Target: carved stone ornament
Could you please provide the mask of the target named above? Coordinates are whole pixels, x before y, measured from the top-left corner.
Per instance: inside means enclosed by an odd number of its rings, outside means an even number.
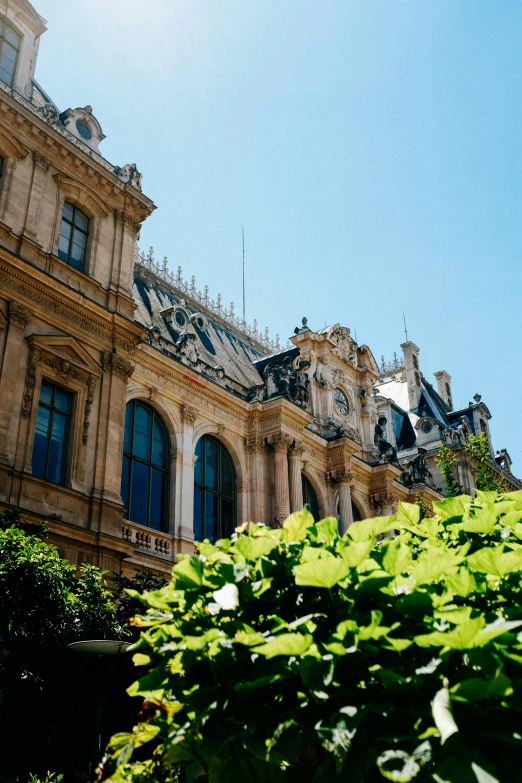
[[[181,404],[181,418],[182,422],[185,422],[193,426],[198,414],[197,409],[187,404]]]
[[[23,305],[13,301],[11,301],[9,307],[9,323],[24,330],[26,325],[32,316],[31,310]]]
[[[126,164],[122,167],[115,166],[114,173],[124,182],[131,185],[141,192],[142,175],[138,170],[136,164]]]
[[[33,153],[33,159],[35,164],[38,165],[47,171],[51,164],[50,160],[46,157],[40,152],[35,150]]]
[[[350,336],[350,330],[345,327],[338,327],[335,331],[330,334],[330,340],[336,344],[336,347],[333,352],[340,358],[356,368],[358,364],[357,353],[357,346]]]
[[[247,452],[252,453],[262,453],[266,451],[266,443],[263,437],[255,435],[253,436],[249,436],[245,438],[245,448]]]
[[[303,455],[306,450],[303,444],[298,441],[294,441],[294,443],[290,446],[289,451],[289,457],[292,458],[302,459]]]
[[[117,376],[126,382],[128,382],[134,371],[134,365],[129,361],[123,357],[111,351],[104,351],[102,355],[102,364],[103,370]]]
[[[51,103],[46,103],[37,109],[39,115],[47,122],[50,124],[58,123],[59,115],[57,108]]]
[[[33,345],[30,352],[28,365],[25,382],[22,407],[22,417],[27,418],[29,414],[33,397],[36,377],[36,369],[41,357],[41,352],[39,348]]]
[[[123,224],[128,226],[134,234],[138,234],[141,228],[141,222],[137,220],[131,215],[124,211],[114,210],[114,214],[117,220]]]
[[[217,425],[217,432],[220,437],[223,437],[226,429],[224,424],[221,423]]]
[[[289,435],[280,432],[270,436],[266,441],[272,446],[275,451],[285,451],[287,452],[290,447],[292,441]]]
[[[90,424],[90,415],[95,392],[97,384],[97,379],[91,376],[89,376],[87,383],[88,388],[84,410],[83,427],[82,442],[85,446],[88,440],[88,432]]]
[[[353,484],[355,478],[353,472],[347,467],[342,467],[337,469],[336,469],[329,472],[329,476],[331,483],[336,484],[342,484],[347,483],[351,485]]]

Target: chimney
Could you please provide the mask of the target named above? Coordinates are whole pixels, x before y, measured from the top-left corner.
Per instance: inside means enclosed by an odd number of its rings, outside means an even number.
[[[451,388],[451,376],[445,371],[441,370],[434,373],[434,375],[437,381],[437,388],[439,395],[449,407],[452,411],[453,407]]]
[[[412,341],[408,341],[400,345],[403,351],[408,393],[409,410],[417,409],[420,401],[421,391],[421,379],[418,358],[419,349]]]

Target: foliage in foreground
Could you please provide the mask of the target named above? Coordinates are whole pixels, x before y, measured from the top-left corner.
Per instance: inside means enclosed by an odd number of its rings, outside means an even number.
[[[78,747],[69,747],[73,730],[80,736],[85,730],[82,721],[91,719],[87,704],[90,694],[84,691],[85,671],[76,672],[74,656],[67,650],[68,643],[89,638],[118,638],[122,632],[110,591],[106,588],[102,572],[93,566],[85,565],[77,579],[76,568],[60,558],[56,548],[42,540],[42,531],[38,526],[25,524],[12,512],[2,512],[0,516],[0,594],[2,598],[0,617],[0,732],[3,747],[21,751],[3,754],[0,780],[11,780],[14,774],[26,783],[30,772],[44,777],[49,768],[63,770],[76,764],[79,753]],[[73,715],[77,705],[71,697],[71,693],[83,694],[81,715]],[[28,730],[28,715],[34,728],[31,732],[31,741],[21,743]]]
[[[420,520],[419,506],[400,504],[397,516],[355,522],[340,539],[335,518],[315,523],[308,511],[290,515],[280,531],[253,524],[231,540],[198,544],[199,555],[180,557],[172,582],[161,590],[140,596],[148,611],[133,622],[144,629],[133,658],[143,675],[128,691],[143,700],[141,720],[132,733],[113,736],[107,754],[103,779],[112,783],[224,782],[319,781],[329,780],[476,783],[521,781],[522,723],[522,491],[500,496],[494,492],[478,492],[475,500],[466,495],[434,503],[434,517]],[[395,529],[396,537],[380,537]]]

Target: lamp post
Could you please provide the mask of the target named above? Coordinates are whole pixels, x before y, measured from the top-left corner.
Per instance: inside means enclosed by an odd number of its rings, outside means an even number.
[[[85,655],[95,656],[100,660],[108,656],[112,656],[114,660],[118,660],[119,656],[126,653],[131,646],[131,643],[112,640],[87,640],[70,643],[67,648],[74,652]],[[104,706],[107,698],[106,679],[102,678],[101,682],[96,690],[95,725],[95,737],[94,756],[89,769],[89,774],[93,775],[97,765],[101,761],[102,755],[103,717]]]

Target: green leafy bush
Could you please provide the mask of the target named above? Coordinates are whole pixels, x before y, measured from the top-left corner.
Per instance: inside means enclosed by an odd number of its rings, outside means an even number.
[[[143,700],[141,721],[130,734],[115,734],[108,748],[103,779],[116,783],[208,781],[212,783],[291,781],[433,781],[437,783],[491,783],[521,780],[522,726],[522,491],[500,497],[496,492],[478,492],[476,500],[464,495],[434,503],[434,517],[421,520],[418,505],[400,504],[397,516],[354,522],[342,539],[338,536],[336,518],[315,523],[308,511],[291,515],[280,530],[251,524],[231,540],[198,544],[199,555],[180,557],[169,585],[139,598],[149,611],[133,620],[143,631],[133,658],[143,674],[128,691]]]

